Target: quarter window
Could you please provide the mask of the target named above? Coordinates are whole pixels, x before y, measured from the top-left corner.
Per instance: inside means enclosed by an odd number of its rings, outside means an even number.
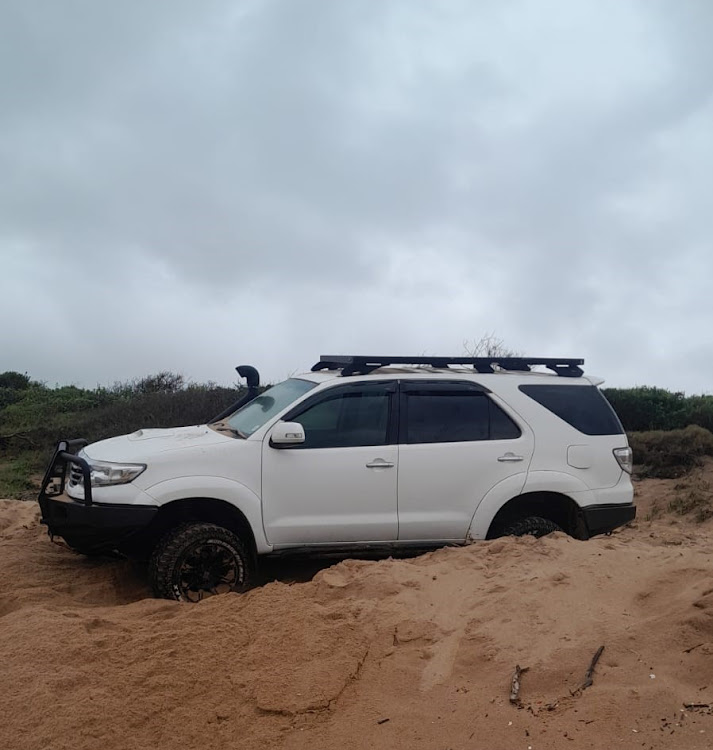
[[[589,435],[617,435],[625,432],[615,412],[599,389],[591,385],[533,385],[520,385],[519,390],[582,433]]]

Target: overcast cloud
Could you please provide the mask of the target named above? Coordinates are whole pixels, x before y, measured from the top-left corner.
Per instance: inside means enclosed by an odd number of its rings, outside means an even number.
[[[611,385],[651,384],[694,392],[713,392],[713,191],[713,4],[705,0],[536,0],[159,0],[132,4],[93,0],[0,0],[0,369],[24,370],[39,380],[95,385],[171,368],[197,380],[234,381],[233,365],[252,362],[271,381],[308,367],[323,353],[462,354],[464,341],[493,331],[514,349],[537,356],[580,356]]]

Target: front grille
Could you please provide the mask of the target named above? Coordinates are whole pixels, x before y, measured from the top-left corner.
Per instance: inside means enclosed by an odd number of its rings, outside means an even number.
[[[83,485],[83,479],[82,470],[79,465],[74,463],[70,463],[69,478],[69,486],[71,487],[79,485]]]

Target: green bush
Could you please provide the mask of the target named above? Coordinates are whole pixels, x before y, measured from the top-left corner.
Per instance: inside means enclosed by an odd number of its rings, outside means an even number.
[[[680,429],[697,422],[690,420],[690,401],[682,392],[673,392],[660,388],[646,386],[627,389],[605,389],[604,393],[615,410],[627,431],[643,431]]]
[[[641,431],[681,429],[689,425],[697,425],[713,431],[713,396],[709,395],[688,396],[680,392],[672,392],[665,389],[646,386],[628,389],[605,389],[604,393],[615,410],[627,431]]]
[[[28,488],[29,475],[42,473],[56,443],[62,439],[82,437],[92,442],[113,436],[132,432],[143,427],[174,427],[205,423],[240,397],[243,389],[221,387],[212,383],[186,385],[182,376],[164,372],[126,383],[119,383],[109,388],[84,389],[73,386],[50,388],[43,384],[30,381],[25,389],[0,389],[0,496],[24,496]],[[2,401],[7,392],[14,394]]]
[[[707,429],[713,431],[713,396],[692,396],[687,399],[688,417],[688,423],[698,425]]]
[[[12,388],[0,387],[0,410],[4,409],[7,406],[18,401],[22,398],[22,393]]]
[[[6,371],[0,374],[0,389],[8,389],[18,391],[27,389],[30,385],[31,381],[28,375],[13,371]]]
[[[706,429],[695,425],[691,425],[682,430],[635,432],[628,434],[630,444],[633,450],[637,473],[640,477],[669,478],[681,477],[695,467],[701,465],[705,456],[713,456],[713,433]]]
[[[56,442],[61,439],[79,437],[92,441],[131,432],[143,427],[172,427],[203,423],[220,412],[241,396],[241,389],[220,387],[212,383],[187,385],[182,375],[165,371],[108,387],[89,389],[67,386],[51,388],[19,372],[9,371],[0,374],[0,466],[6,467],[0,474],[0,496],[18,492],[26,485],[28,472],[41,472]],[[701,462],[704,455],[713,455],[713,396],[704,395],[687,397],[683,393],[652,387],[639,387],[628,389],[605,389],[605,394],[617,412],[630,438],[639,475],[656,477],[679,477]]]

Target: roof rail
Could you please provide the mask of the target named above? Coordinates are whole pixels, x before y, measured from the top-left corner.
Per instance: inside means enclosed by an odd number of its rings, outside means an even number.
[[[580,377],[584,373],[580,366],[584,364],[584,359],[564,358],[511,357],[452,357],[430,356],[398,356],[322,355],[319,361],[312,367],[312,371],[342,369],[342,376],[365,375],[378,368],[393,365],[428,365],[435,368],[447,368],[452,365],[470,365],[479,373],[495,373],[494,366],[510,371],[530,371],[532,366],[541,365],[564,377]]]

